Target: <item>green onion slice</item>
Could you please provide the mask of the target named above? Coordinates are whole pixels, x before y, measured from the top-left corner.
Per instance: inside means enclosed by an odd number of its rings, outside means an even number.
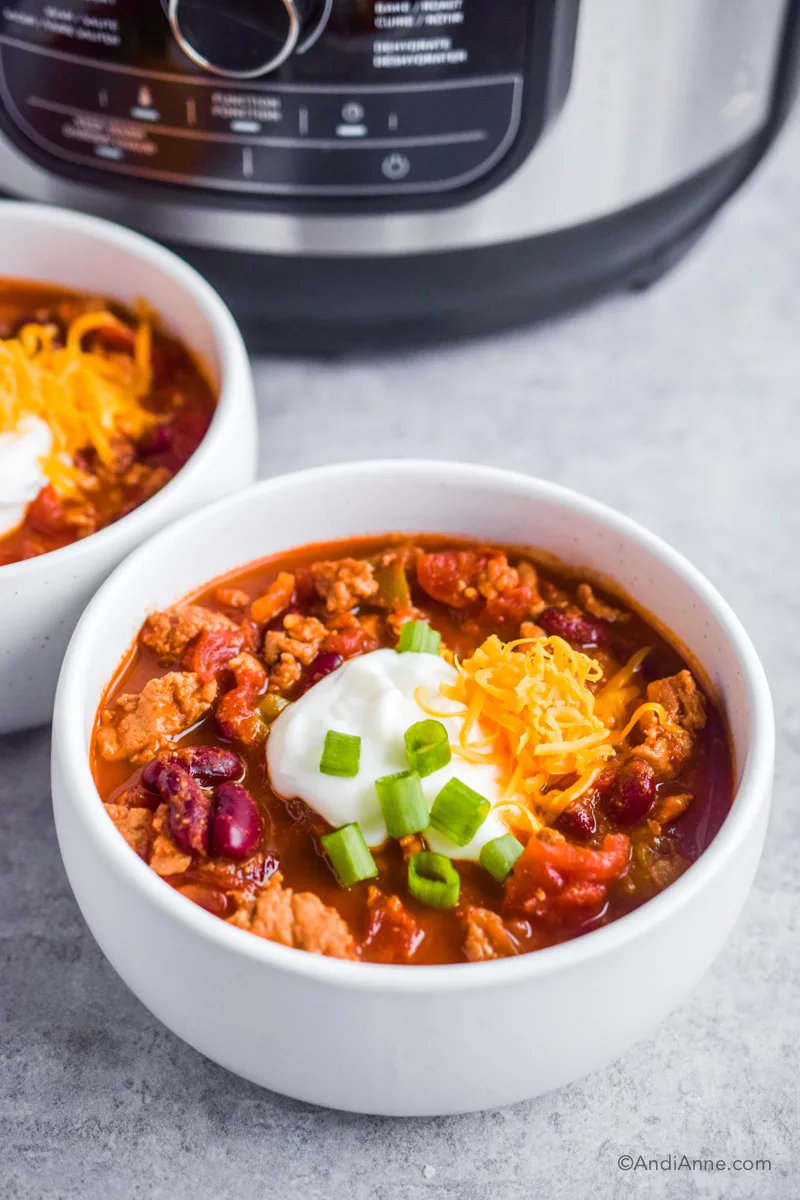
[[[438,654],[442,636],[426,622],[418,621],[410,621],[402,626],[397,648],[398,652],[409,652]]]
[[[409,861],[408,870],[408,885],[410,893],[421,902],[432,907],[446,909],[455,907],[459,900],[460,884],[460,877],[449,859],[443,855],[428,851],[416,853]]]
[[[428,827],[430,818],[426,801],[422,791],[420,776],[416,771],[404,771],[377,779],[375,784],[381,809],[390,837],[399,838],[420,832]]]
[[[433,719],[418,722],[411,726],[404,735],[407,757],[410,765],[422,778],[449,764],[452,755],[447,730],[441,722]]]
[[[490,802],[458,779],[452,778],[441,790],[434,801],[430,815],[430,825],[448,839],[460,847],[467,845],[473,838],[486,818],[490,808]]]
[[[479,860],[481,864],[495,880],[502,883],[510,873],[518,859],[523,852],[523,845],[509,832],[485,844],[480,851]]]
[[[357,882],[377,876],[378,869],[357,823],[352,823],[322,837],[321,842],[339,881],[343,887],[348,888]]]
[[[360,756],[361,740],[359,736],[329,730],[326,734],[323,751],[320,762],[320,772],[327,775],[350,778],[356,777],[358,773]]]

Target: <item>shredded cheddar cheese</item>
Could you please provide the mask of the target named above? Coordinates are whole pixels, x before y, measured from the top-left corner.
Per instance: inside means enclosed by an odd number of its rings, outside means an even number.
[[[463,716],[462,732],[453,752],[472,762],[495,764],[501,768],[507,800],[502,806],[504,818],[513,826],[525,824],[534,831],[556,818],[569,804],[589,789],[606,764],[619,750],[644,713],[654,712],[663,726],[667,724],[663,706],[644,700],[644,688],[636,673],[649,650],[641,650],[596,693],[589,685],[599,683],[604,674],[599,663],[555,636],[504,643],[493,634],[466,661],[453,660],[459,676],[455,685],[441,684],[441,696],[459,707],[444,714]],[[443,715],[429,703],[421,688],[416,700],[429,715]]]
[[[65,346],[56,345],[56,327],[37,324],[25,325],[15,338],[0,341],[0,433],[15,430],[23,417],[34,416],[48,424],[53,436],[53,449],[41,465],[44,473],[60,497],[72,497],[81,491],[87,480],[74,458],[79,451],[94,450],[101,465],[112,465],[119,436],[138,441],[159,422],[141,403],[151,389],[151,323],[144,318],[135,332],[110,313],[102,311],[80,315],[68,327]],[[131,350],[85,349],[86,336],[100,329],[118,333],[125,341],[132,339]]]

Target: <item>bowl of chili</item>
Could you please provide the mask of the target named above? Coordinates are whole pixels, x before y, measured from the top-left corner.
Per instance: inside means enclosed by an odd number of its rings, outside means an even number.
[[[246,351],[234,320],[217,294],[195,271],[163,247],[109,222],[44,206],[8,202],[0,205],[0,612],[0,734],[49,721],[60,661],[80,612],[101,581],[140,542],[171,521],[255,479],[256,426],[252,380]]]
[[[55,705],[52,793],[60,848],[79,905],[108,960],[151,1011],[187,1042],[238,1074],[293,1097],[346,1110],[392,1115],[439,1115],[510,1103],[562,1085],[623,1053],[676,1007],[709,966],[739,916],[757,866],[768,816],[774,748],[772,706],[762,666],[735,615],[701,574],[656,536],[596,502],[540,480],[476,465],[386,461],[322,468],[261,483],[160,534],[117,569],[85,611],[65,658]]]

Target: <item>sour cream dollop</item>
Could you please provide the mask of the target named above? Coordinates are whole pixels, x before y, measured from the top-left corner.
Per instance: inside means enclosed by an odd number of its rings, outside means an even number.
[[[4,536],[14,531],[24,520],[29,505],[48,481],[42,469],[42,460],[52,451],[53,439],[49,426],[38,417],[27,416],[20,419],[16,429],[0,434],[0,536]]]
[[[290,706],[273,723],[267,746],[267,762],[272,788],[284,798],[300,798],[335,828],[357,821],[367,844],[374,849],[388,838],[375,787],[376,779],[408,768],[404,736],[408,727],[428,717],[415,700],[415,689],[426,687],[431,707],[447,711],[457,707],[440,696],[439,684],[456,682],[457,671],[437,655],[381,649],[349,661],[323,679]],[[452,777],[460,780],[495,805],[504,799],[497,765],[471,763],[454,753],[449,763],[421,780],[429,809],[439,791]],[[328,729],[361,737],[359,772],[356,778],[341,778],[320,773],[319,766]],[[424,835],[431,849],[453,858],[477,859],[483,844],[509,831],[499,815],[491,810],[472,842],[460,848],[429,828]],[[459,716],[438,716],[453,743],[457,745],[463,722]],[[483,736],[477,725],[470,737],[476,741]]]

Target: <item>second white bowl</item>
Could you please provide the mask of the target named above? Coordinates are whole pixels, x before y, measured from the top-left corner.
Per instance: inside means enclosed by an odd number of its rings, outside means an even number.
[[[192,458],[161,492],[121,520],[77,543],[33,559],[0,567],[0,735],[49,721],[62,657],[79,615],[100,583],[125,556],[154,532],[182,516],[255,480],[257,467],[257,431],[252,377],[248,357],[239,330],[223,301],[201,276],[176,256],[150,240],[111,223],[50,207],[0,202],[0,274],[6,277],[41,282],[108,296],[129,305],[143,298],[161,315],[170,331],[192,349],[208,370],[220,396],[210,430]]]

